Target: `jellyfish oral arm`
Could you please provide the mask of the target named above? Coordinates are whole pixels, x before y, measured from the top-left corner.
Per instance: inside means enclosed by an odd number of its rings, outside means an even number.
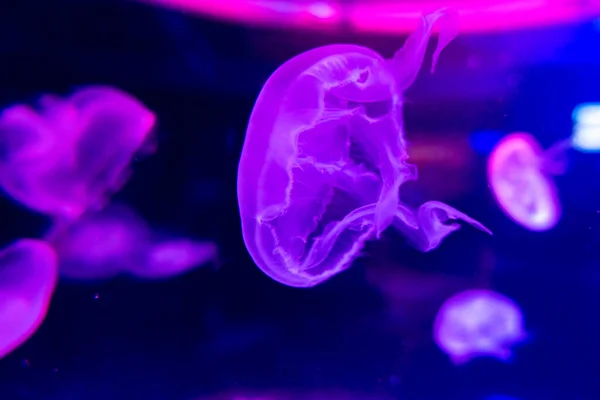
[[[444,8],[422,17],[421,23],[416,31],[409,36],[403,47],[396,52],[391,60],[391,64],[395,74],[399,91],[403,91],[412,85],[422,65],[428,41],[437,22],[440,26],[438,41],[432,57],[431,72],[434,73],[441,51],[458,35],[458,17],[456,13],[450,9]]]

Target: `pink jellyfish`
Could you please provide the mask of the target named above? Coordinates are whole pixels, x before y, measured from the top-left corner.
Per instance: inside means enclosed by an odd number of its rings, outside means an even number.
[[[561,205],[557,195],[557,190],[550,176],[563,173],[566,168],[566,160],[562,157],[565,149],[571,146],[570,140],[560,141],[545,152],[533,137],[526,133],[514,133],[505,137],[498,143],[488,159],[488,181],[495,199],[506,214],[517,223],[526,228],[533,231],[544,231],[553,228],[559,220],[561,215]]]
[[[78,91],[66,99],[53,96],[43,96],[39,103],[39,111],[24,105],[16,105],[5,110],[0,117],[0,186],[15,200],[36,211],[69,220],[75,219],[88,209],[98,209],[105,205],[111,194],[120,189],[129,177],[129,165],[135,154],[153,151],[149,135],[155,123],[155,115],[132,96],[113,88],[92,86]]]
[[[166,278],[184,273],[195,267],[216,259],[217,251],[215,243],[196,241],[184,238],[162,238],[155,234],[144,220],[131,209],[123,205],[112,204],[100,211],[86,214],[74,223],[50,233],[49,237],[55,247],[59,257],[61,274],[68,278],[80,280],[92,280],[112,278],[120,274],[127,274],[150,279]]]
[[[450,356],[451,360],[456,364],[461,364],[479,356],[491,356],[503,360],[508,360],[512,354],[511,347],[526,338],[522,314],[518,306],[509,299],[495,292],[488,290],[467,290],[451,297],[443,304],[437,315],[434,325],[434,340],[441,349]]]
[[[49,245],[42,241],[29,239],[21,239],[0,252],[0,358],[5,356],[25,342],[40,326],[46,315],[57,280],[57,260],[55,252]]]
[[[406,142],[403,135],[402,107],[403,93],[414,81],[420,69],[428,41],[435,23],[441,22],[439,40],[433,56],[432,71],[441,51],[456,35],[454,14],[447,10],[441,10],[423,17],[418,29],[394,55],[392,59],[385,59],[371,49],[354,45],[330,45],[307,51],[286,62],[273,73],[261,91],[251,115],[238,170],[238,199],[245,244],[256,264],[273,279],[290,286],[307,287],[316,285],[347,268],[359,254],[365,241],[378,236],[390,225],[402,230],[416,247],[424,251],[434,250],[446,236],[461,226],[452,220],[463,220],[482,230],[487,231],[480,223],[449,206],[436,201],[427,202],[416,210],[401,202],[398,192],[402,184],[417,177],[416,167],[408,163]]]

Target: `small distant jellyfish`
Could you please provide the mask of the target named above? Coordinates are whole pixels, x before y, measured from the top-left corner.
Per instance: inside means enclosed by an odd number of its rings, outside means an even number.
[[[552,175],[564,173],[566,169],[566,162],[564,156],[564,150],[570,146],[570,141],[566,140],[558,143],[545,152],[534,138],[526,133],[514,133],[505,137],[498,143],[488,159],[488,181],[492,192],[497,202],[503,210],[513,221],[531,231],[544,231],[552,229],[558,222],[562,213],[556,187],[552,179]]]
[[[414,81],[421,67],[428,41],[435,23],[439,21],[439,37],[431,68],[433,73],[440,52],[456,35],[456,15],[446,8],[423,17],[420,25],[391,59],[385,59],[373,50],[358,45],[330,45],[307,51],[286,62],[273,73],[264,86],[252,111],[238,170],[238,197],[244,241],[251,256],[260,269],[275,280],[290,286],[303,287],[313,286],[346,269],[359,254],[365,241],[379,237],[389,225],[402,231],[414,246],[423,251],[435,249],[446,236],[460,227],[456,220],[462,220],[489,233],[479,222],[441,202],[429,201],[416,210],[400,201],[400,188],[406,182],[417,178],[416,167],[408,162],[407,144],[404,137],[402,114],[403,93]]]
[[[474,358],[482,356],[493,357],[502,360],[508,360],[512,354],[511,347],[526,339],[522,312],[514,302],[500,294],[489,290],[469,290],[460,293],[450,298],[443,304],[436,317],[434,325],[434,340],[441,350],[448,354],[455,364],[462,364]]]
[[[9,196],[33,210],[61,219],[74,220],[88,210],[102,208],[114,192],[118,191],[130,177],[129,165],[135,155],[152,152],[154,148],[151,132],[156,120],[155,115],[136,99],[121,91],[110,87],[92,86],[77,91],[69,98],[47,95],[41,97],[37,109],[24,105],[16,105],[4,110],[0,116],[0,185]]]
[[[136,265],[143,268],[135,268],[131,271],[137,276],[149,278],[158,278],[178,275],[188,271],[194,267],[212,261],[216,261],[218,252],[215,244],[210,242],[200,242],[187,239],[176,239],[157,242],[149,247],[146,253],[146,263]]]
[[[0,358],[4,357],[29,339],[42,323],[46,315],[57,281],[57,259],[54,250],[46,243],[42,241],[29,239],[21,239],[0,252]]]
[[[128,207],[118,204],[112,204],[98,212],[86,214],[76,222],[48,235],[59,255],[61,276],[76,280],[99,280],[112,278],[118,275],[125,274],[148,279],[157,279],[175,276],[216,259],[217,249],[215,243],[191,240],[186,238],[159,238],[142,218]]]

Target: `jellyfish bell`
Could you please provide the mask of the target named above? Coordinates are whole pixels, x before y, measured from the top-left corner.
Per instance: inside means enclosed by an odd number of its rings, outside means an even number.
[[[379,236],[390,225],[402,230],[415,246],[425,251],[435,248],[445,236],[460,227],[449,221],[461,219],[485,231],[481,224],[449,206],[439,202],[427,202],[417,210],[399,201],[399,189],[403,183],[417,178],[416,168],[409,164],[402,124],[402,92],[412,84],[422,64],[427,43],[435,23],[441,21],[438,44],[434,54],[433,68],[441,50],[456,34],[454,12],[443,9],[423,17],[418,30],[409,37],[403,47],[389,61],[371,49],[355,45],[330,45],[307,51],[286,62],[273,73],[261,90],[250,118],[238,170],[238,198],[245,244],[256,264],[271,278],[290,286],[307,287],[316,285],[347,268],[358,255],[366,240]]]
[[[556,188],[551,176],[565,172],[566,159],[562,156],[569,142],[563,140],[545,153],[534,137],[526,133],[519,132],[508,135],[498,143],[488,159],[488,181],[492,192],[497,202],[506,214],[518,224],[532,231],[545,231],[553,228],[559,221],[562,211]]]
[[[524,328],[523,316],[519,308],[513,301],[498,293],[488,290],[474,289],[461,292],[446,300],[438,312],[434,324],[434,340],[440,349],[450,356],[451,360],[457,364],[463,364],[476,357],[484,356],[497,358],[504,361],[509,360],[512,355],[512,346],[526,339],[527,335]]]
[[[42,96],[38,104],[38,110],[24,106],[16,106],[5,110],[0,120],[0,147],[4,153],[0,167],[0,184],[9,196],[33,210],[58,218],[74,220],[87,211],[104,207],[111,195],[122,187],[130,175],[129,165],[139,150],[145,148],[155,121],[155,115],[130,96],[114,89],[104,91],[94,88],[94,95],[86,95],[86,88],[67,99],[49,95]],[[23,142],[17,142],[14,138],[24,137]]]
[[[113,87],[96,85],[92,86],[82,87],[69,98],[70,103],[80,111],[82,118],[92,125],[99,121],[100,128],[95,128],[101,130],[102,124],[113,125],[113,129],[104,129],[108,134],[112,133],[115,139],[129,152],[142,155],[151,154],[156,150],[156,140],[154,129],[157,122],[156,115],[137,99],[129,94]],[[119,133],[124,131],[126,135]]]
[[[54,250],[46,243],[42,241],[29,239],[21,239],[0,252],[0,358],[4,357],[25,342],[39,327],[45,318],[57,280],[57,259]]]
[[[43,213],[58,214],[69,216],[81,213],[80,206],[66,199],[55,196],[53,192],[67,189],[54,179],[42,179],[45,171],[52,170],[62,163],[69,163],[72,159],[70,151],[71,136],[63,135],[57,135],[57,130],[50,121],[30,107],[23,105],[16,105],[5,110],[0,117],[0,146],[2,153],[0,164],[0,184],[6,193],[19,202],[32,209]],[[64,139],[63,143],[58,139]]]
[[[86,192],[88,196],[96,201],[95,208],[102,208],[109,200],[111,194],[121,189],[124,184],[129,180],[131,172],[129,166],[134,157],[141,153],[147,155],[155,150],[155,144],[152,133],[156,120],[155,114],[150,111],[136,99],[125,93],[112,88],[94,87],[90,89],[85,88],[75,93],[69,100],[79,111],[80,130],[83,134],[76,144],[76,164],[84,166],[81,178],[86,184]]]
[[[41,156],[49,151],[53,147],[52,133],[33,109],[24,105],[17,105],[3,110],[0,120],[0,164],[12,163],[27,164],[38,159]]]

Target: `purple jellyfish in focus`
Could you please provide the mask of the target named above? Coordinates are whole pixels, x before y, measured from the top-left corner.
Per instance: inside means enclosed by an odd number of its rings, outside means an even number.
[[[543,152],[542,148],[532,136],[526,133],[514,133],[505,137],[498,143],[488,159],[488,179],[490,187],[496,200],[504,212],[514,221],[520,225],[532,231],[544,231],[553,228],[559,220],[561,215],[561,205],[557,195],[557,190],[550,175],[564,173],[566,162],[556,157],[555,153],[561,154],[565,147],[570,145],[570,141],[563,141],[552,147],[549,151]]]
[[[0,358],[5,356],[25,342],[40,326],[46,315],[57,280],[57,259],[54,250],[46,243],[42,241],[29,239],[21,239],[0,252]]]
[[[109,279],[123,273],[149,279],[166,278],[184,273],[195,267],[216,259],[217,253],[216,244],[208,242],[200,242],[182,238],[168,239],[159,238],[139,215],[126,206],[112,204],[101,211],[84,215],[81,219],[61,230],[51,232],[49,236],[56,249],[60,263],[59,269],[62,275],[70,279],[85,280]]]
[[[15,200],[36,211],[66,220],[74,220],[86,211],[103,207],[113,193],[119,190],[130,177],[129,164],[136,154],[153,151],[150,133],[155,123],[155,115],[136,99],[121,91],[107,87],[89,87],[79,90],[67,99],[51,96],[43,96],[39,103],[39,111],[24,105],[16,105],[5,110],[0,117],[0,186]]]
[[[478,222],[449,206],[437,201],[426,202],[416,210],[400,201],[399,190],[403,183],[417,178],[416,168],[409,163],[402,118],[403,93],[414,81],[421,67],[429,37],[436,22],[440,24],[438,44],[433,56],[432,72],[442,49],[456,36],[455,14],[445,9],[423,16],[420,25],[391,59],[385,59],[373,50],[355,45],[330,45],[307,51],[286,62],[271,75],[258,97],[250,119],[238,171],[238,198],[245,244],[256,264],[270,277],[286,285],[301,287],[313,286],[346,269],[359,254],[365,241],[377,237],[391,225],[402,231],[417,248],[425,252],[436,248],[445,237],[461,226],[453,220],[463,220],[484,231],[490,232]]]
[[[495,292],[487,290],[467,290],[447,299],[439,311],[434,324],[434,340],[441,349],[450,356],[451,360],[456,364],[461,364],[479,356],[491,356],[503,360],[508,360],[512,354],[511,347],[526,338],[522,314],[518,306],[509,299]]]

